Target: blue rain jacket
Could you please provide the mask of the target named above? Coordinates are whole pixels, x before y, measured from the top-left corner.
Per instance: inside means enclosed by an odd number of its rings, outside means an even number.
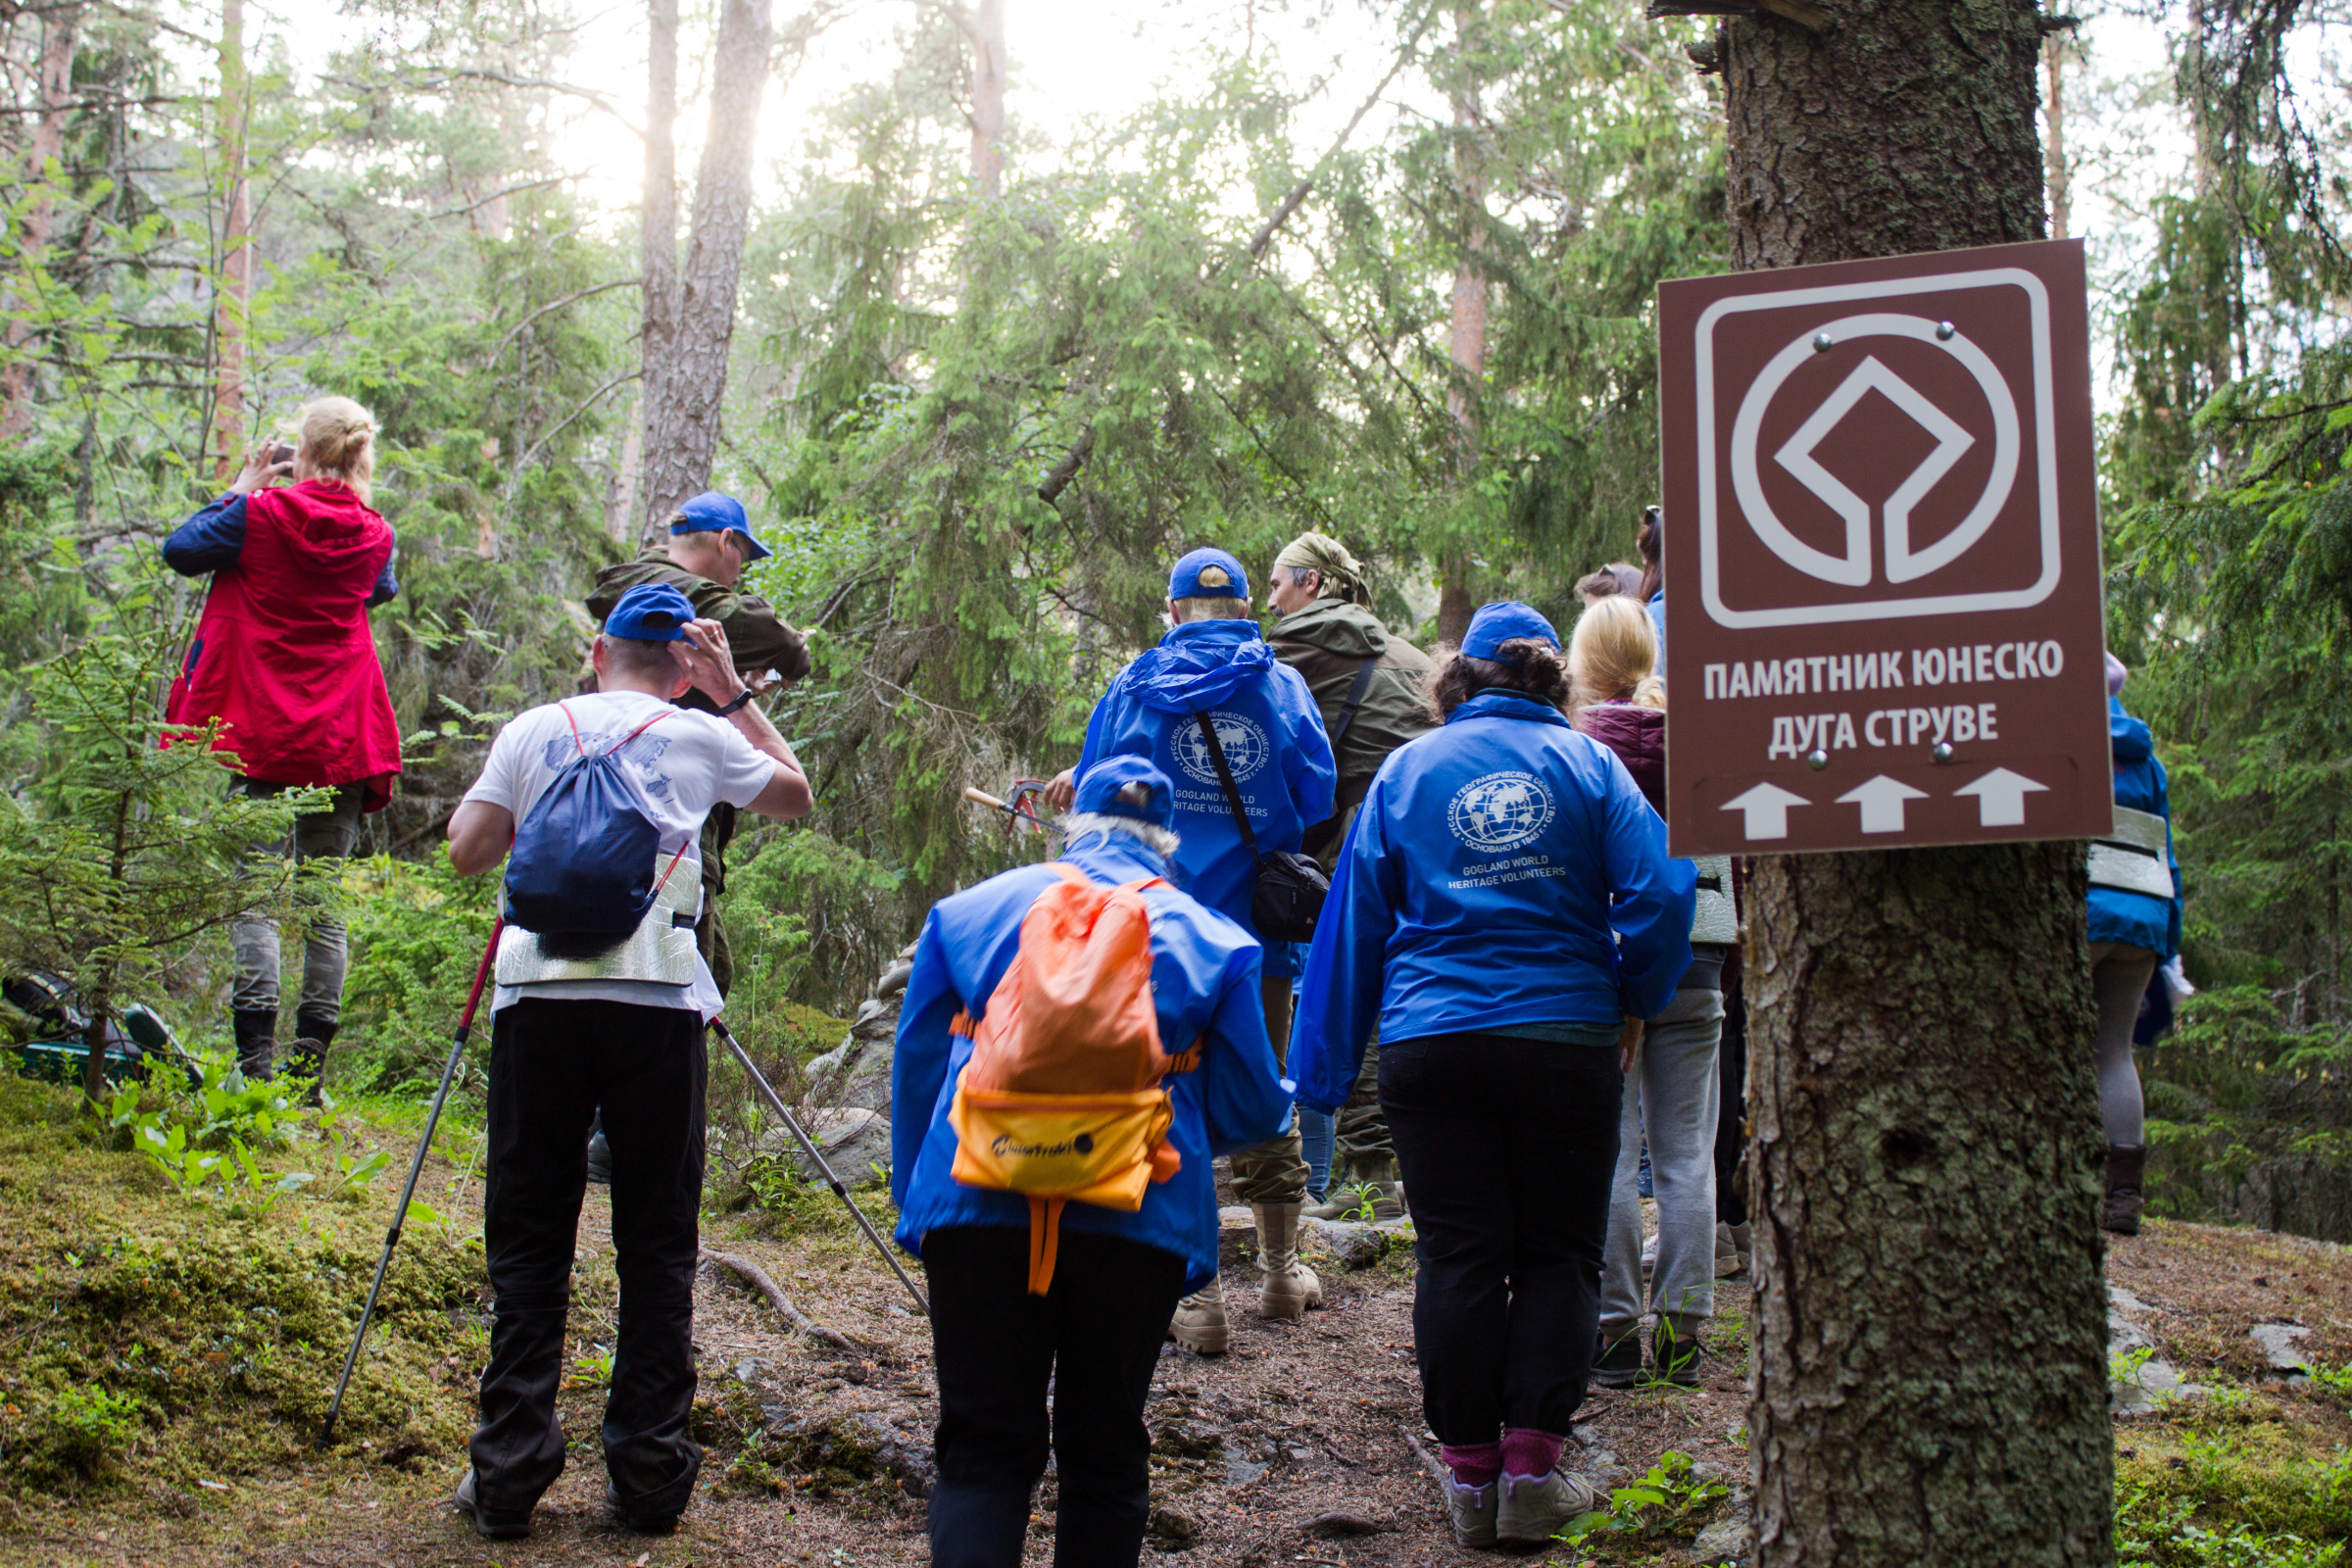
[[[2167,960],[2180,951],[2181,922],[2180,873],[2172,846],[2167,772],[2155,757],[2149,726],[2126,713],[2119,698],[2111,697],[2109,725],[2114,768],[2114,799],[2116,806],[2163,816],[2167,822],[2167,862],[2174,879],[2175,897],[2169,901],[2121,889],[2093,886],[2088,895],[2088,941],[2092,943],[2124,943],[2147,949]]]
[[[1216,1274],[1219,1243],[1211,1158],[1263,1142],[1286,1123],[1291,1086],[1280,1078],[1261,1007],[1259,945],[1246,931],[1170,886],[1144,892],[1151,919],[1153,992],[1162,1046],[1173,1054],[1202,1042],[1199,1067],[1169,1078],[1174,1116],[1170,1139],[1183,1163],[1173,1179],[1149,1187],[1136,1214],[1074,1201],[1061,1214],[1062,1229],[1112,1234],[1176,1253],[1188,1262],[1186,1292],[1204,1288]],[[958,1009],[979,1018],[1018,948],[1019,924],[1037,896],[1059,878],[1042,864],[1016,868],[935,904],[919,939],[897,1036],[892,1088],[892,1198],[902,1210],[896,1239],[918,1257],[924,1234],[942,1226],[986,1225],[1028,1229],[1028,1200],[1018,1194],[964,1187],[950,1176],[957,1138],[947,1118],[972,1041],[948,1032]],[[1167,875],[1166,862],[1131,837],[1088,836],[1062,858],[1099,882],[1115,884]]]
[[[1250,917],[1256,868],[1241,837],[1194,714],[1209,711],[1262,853],[1298,852],[1306,829],[1332,815],[1338,772],[1318,707],[1304,678],[1277,659],[1253,620],[1217,619],[1180,623],[1116,676],[1090,718],[1078,775],[1104,757],[1123,753],[1151,759],[1174,783],[1177,879],[1196,899],[1256,934]]]
[[[1692,862],[1668,858],[1663,824],[1615,754],[1572,728],[1556,708],[1531,697],[1490,689],[1457,706],[1444,728],[1399,747],[1383,764],[1350,830],[1308,956],[1292,1060],[1300,1102],[1329,1112],[1347,1101],[1376,1023],[1382,1041],[1554,1022],[1617,1028],[1625,1014],[1647,1018],[1663,1009],[1688,966],[1696,876]]]

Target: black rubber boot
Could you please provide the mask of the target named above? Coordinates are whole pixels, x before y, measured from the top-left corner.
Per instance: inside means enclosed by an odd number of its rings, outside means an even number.
[[[2146,1153],[2146,1147],[2108,1145],[2106,1152],[2105,1174],[2105,1198],[2102,1225],[2107,1232],[2133,1237],[2139,1233],[2144,1201],[2142,1192]]]
[[[337,1029],[337,1021],[298,1012],[296,1021],[297,1037],[289,1047],[284,1067],[290,1074],[312,1080],[308,1102],[315,1105],[320,1102],[320,1090],[326,1054]]]
[[[235,1009],[232,1014],[232,1023],[240,1068],[248,1079],[267,1080],[273,1076],[274,1033],[277,1019],[275,1009]]]

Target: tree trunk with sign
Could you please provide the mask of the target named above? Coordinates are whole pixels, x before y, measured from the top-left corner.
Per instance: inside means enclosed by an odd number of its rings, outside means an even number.
[[[1758,1300],[1752,1438],[1758,1566],[2110,1563],[2113,1477],[2098,1200],[2101,1152],[2086,967],[2083,847],[2055,843],[1762,858],[1749,887],[1752,1185]],[[2043,159],[2034,121],[2042,29],[2035,9],[1982,1],[1847,0],[1829,18],[1797,0],[1726,24],[1718,43],[1728,99],[1734,268],[1774,268],[2043,238]]]

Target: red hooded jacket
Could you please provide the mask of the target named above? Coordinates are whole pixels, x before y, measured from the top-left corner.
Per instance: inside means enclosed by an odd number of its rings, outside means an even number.
[[[182,572],[213,570],[212,588],[183,670],[172,692],[166,714],[170,722],[199,726],[216,717],[224,721],[219,749],[235,752],[248,778],[281,784],[330,786],[362,781],[369,811],[389,804],[392,780],[400,771],[400,739],[367,609],[388,571],[395,542],[392,527],[343,485],[316,480],[224,499],[184,524],[164,547],[167,562]]]

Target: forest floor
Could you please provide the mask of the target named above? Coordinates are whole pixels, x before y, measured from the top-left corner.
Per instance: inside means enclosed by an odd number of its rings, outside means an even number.
[[[710,1450],[697,1499],[675,1536],[640,1538],[609,1522],[596,1436],[614,1294],[605,1191],[591,1188],[579,1250],[570,1384],[561,1401],[572,1454],[527,1541],[481,1543],[449,1505],[485,1338],[478,1312],[448,1308],[454,1340],[434,1341],[416,1310],[359,1373],[393,1386],[404,1408],[376,1399],[323,1456],[298,1439],[320,1398],[236,1405],[221,1421],[276,1422],[275,1446],[165,1442],[40,1487],[0,1466],[0,1560],[12,1565],[184,1564],[192,1568],[380,1568],[914,1563],[926,1560],[921,1492],[936,1410],[925,1329],[896,1282],[822,1194],[803,1189],[782,1214],[753,1210],[706,1222],[705,1247],[757,1261],[809,1316],[855,1344],[850,1351],[794,1331],[764,1299],[719,1270],[699,1276],[696,1336],[703,1373],[696,1433]],[[1295,1323],[1260,1321],[1232,1270],[1234,1348],[1216,1359],[1166,1348],[1147,1411],[1155,1433],[1152,1544],[1145,1560],[1221,1568],[1400,1568],[1483,1560],[1450,1545],[1428,1475],[1411,1346],[1409,1250],[1353,1271],[1324,1258],[1325,1307]],[[2218,1532],[2264,1543],[2343,1541],[2352,1531],[2345,1382],[2328,1371],[2352,1363],[2352,1252],[2278,1235],[2155,1223],[2109,1255],[2126,1342],[2118,1372],[2155,1385],[2146,1363],[2174,1368],[2194,1392],[2159,1390],[2150,1412],[2117,1420],[2119,1474],[2129,1521],[2155,1562],[2303,1562],[2293,1555],[2192,1556],[2167,1547]],[[1596,1391],[1579,1420],[1587,1464],[1637,1478],[1670,1452],[1692,1462],[1642,1529],[1561,1544],[1526,1562],[1690,1565],[1691,1534],[1738,1504],[1705,1482],[1744,1489],[1746,1281],[1723,1281],[1703,1390]],[[0,1150],[0,1390],[21,1426],[36,1391],[8,1382],[8,1356],[35,1354],[72,1300],[117,1290],[90,1270],[114,1239],[94,1233],[73,1250],[72,1229],[130,1223],[101,1199],[107,1181],[128,1182],[140,1213],[187,1209],[124,1154],[51,1155],[36,1175],[11,1160],[34,1150],[22,1138]],[[2264,1322],[2306,1329],[2286,1343],[2319,1376],[2288,1378],[2251,1333]],[[479,1224],[461,1168],[436,1159],[425,1192],[458,1191],[450,1233]],[[352,1224],[331,1289],[363,1291],[369,1231]],[[1030,1563],[1052,1561],[1050,1475],[1032,1533]],[[280,1210],[265,1222],[293,1242],[322,1227]],[[406,1247],[466,1250],[414,1234]],[[302,1364],[333,1367],[339,1344]]]

